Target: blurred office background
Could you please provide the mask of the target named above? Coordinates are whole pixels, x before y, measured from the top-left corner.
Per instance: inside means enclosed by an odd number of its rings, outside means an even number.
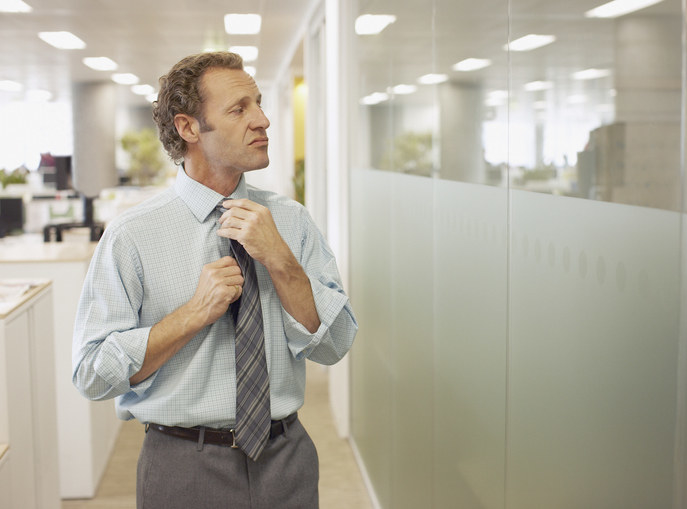
[[[588,508],[687,509],[687,331],[684,275],[687,263],[684,196],[686,85],[685,4],[679,0],[577,0],[408,0],[212,1],[118,2],[25,0],[34,10],[0,15],[0,168],[26,167],[36,186],[9,184],[3,195],[21,194],[24,205],[24,236],[8,236],[0,248],[20,243],[73,206],[70,221],[82,217],[83,190],[47,191],[39,181],[41,154],[73,156],[88,113],[78,109],[95,81],[112,90],[107,143],[113,146],[110,177],[94,199],[96,220],[103,221],[168,184],[175,172],[165,160],[152,180],[139,182],[120,139],[151,125],[149,101],[110,81],[111,73],[134,73],[154,100],[157,78],[182,56],[208,48],[255,46],[260,53],[251,64],[271,121],[270,168],[249,176],[253,183],[302,199],[331,242],[361,327],[351,355],[326,372],[333,431],[351,450],[374,508]],[[224,28],[225,13],[261,13],[264,23],[258,35],[229,35]],[[71,30],[88,44],[84,49],[56,50],[38,38],[37,31]],[[108,56],[119,69],[99,72],[83,65],[83,57]],[[56,338],[56,349],[68,347],[69,337]],[[31,272],[15,258],[4,262]],[[108,108],[85,109],[94,117]]]

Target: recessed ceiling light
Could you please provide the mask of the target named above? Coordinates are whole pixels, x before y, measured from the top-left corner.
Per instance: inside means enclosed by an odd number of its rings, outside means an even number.
[[[231,46],[228,51],[239,54],[242,58],[244,62],[252,62],[257,60],[259,52],[258,48],[254,46]]]
[[[442,83],[448,80],[448,76],[445,74],[439,74],[431,73],[421,76],[417,81],[421,84],[437,84]]]
[[[151,86],[147,84],[142,84],[140,85],[133,85],[131,88],[133,93],[146,96],[155,93],[155,89]]]
[[[70,32],[66,31],[59,31],[55,32],[40,32],[38,35],[43,41],[59,49],[82,49],[86,47],[85,42]]]
[[[553,43],[557,38],[553,35],[528,34],[528,35],[522,37],[512,41],[504,46],[504,49],[514,51],[529,51]]]
[[[580,71],[578,71],[572,74],[573,79],[580,80],[587,80],[596,79],[609,76],[611,73],[609,69],[599,69],[591,68]]]
[[[112,80],[118,84],[127,85],[133,85],[139,82],[139,77],[131,73],[116,73],[112,75]]]
[[[457,71],[461,71],[465,72],[477,70],[484,68],[491,65],[491,60],[487,59],[475,58],[468,58],[453,65],[453,69]]]
[[[225,31],[229,34],[258,34],[261,29],[261,16],[258,14],[228,14],[224,16]]]
[[[383,14],[366,14],[358,17],[355,22],[355,32],[359,35],[373,35],[378,34],[386,28],[390,24],[396,21],[396,16]]]
[[[526,91],[539,91],[551,89],[553,87],[553,83],[549,81],[535,81],[527,83],[523,86]]]
[[[11,92],[17,92],[22,90],[23,88],[22,84],[14,81],[8,80],[0,80],[0,91]]]
[[[250,75],[252,77],[254,77],[256,73],[256,68],[253,66],[244,66],[244,71]]]
[[[364,97],[359,102],[364,105],[373,105],[378,104],[385,101],[389,99],[389,94],[382,92],[376,92]]]
[[[658,3],[664,0],[615,0],[585,12],[585,17],[613,18],[621,16],[647,7]]]
[[[0,12],[24,13],[33,11],[32,7],[21,0],[0,0]]]
[[[114,61],[107,57],[87,57],[83,59],[83,63],[87,66],[95,70],[102,71],[109,71],[117,69],[118,65]]]
[[[406,95],[411,94],[417,91],[417,86],[413,85],[405,84],[400,84],[391,88],[392,93],[398,95]]]

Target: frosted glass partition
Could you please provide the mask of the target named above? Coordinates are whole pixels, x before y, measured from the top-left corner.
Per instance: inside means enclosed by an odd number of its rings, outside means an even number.
[[[577,508],[581,507],[672,508],[673,452],[675,435],[679,306],[680,214],[666,211],[514,191],[511,196],[512,225],[509,276],[510,281],[508,463],[508,507],[524,509],[534,507]]]
[[[392,249],[393,195],[384,174],[373,172],[364,180],[356,171],[352,176],[352,191],[355,195],[356,206],[352,207],[351,221],[354,225],[355,239],[351,244],[351,260],[364,260],[351,275],[351,291],[356,293],[356,315],[361,331],[356,342],[355,360],[352,364],[352,377],[355,381],[352,391],[351,404],[351,430],[356,439],[358,449],[365,457],[365,467],[379,499],[390,500],[392,461],[392,436],[390,432],[394,403],[394,387],[392,382],[395,369],[393,363],[395,347],[392,331],[395,315],[392,311],[391,268]]]
[[[362,14],[394,14],[394,21],[376,35],[352,34],[351,111],[351,298],[361,326],[352,352],[351,439],[381,508],[544,509],[687,509],[687,336],[685,178],[686,19],[681,0],[663,0],[625,14],[599,18],[591,11],[605,0],[483,0],[370,0],[350,2],[351,25]]]
[[[434,180],[435,205],[434,286],[434,394],[433,495],[433,507],[463,507],[498,508],[504,505],[505,425],[506,396],[507,268],[507,190],[444,180]]]

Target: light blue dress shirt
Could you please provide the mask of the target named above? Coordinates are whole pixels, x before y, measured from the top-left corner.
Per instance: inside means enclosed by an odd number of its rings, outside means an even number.
[[[128,379],[142,367],[150,329],[164,317],[190,300],[196,290],[202,267],[228,253],[228,239],[217,236],[218,216],[214,209],[223,196],[190,178],[180,169],[174,186],[117,217],[108,227],[97,247],[85,281],[77,313],[73,345],[73,383],[84,396],[93,400],[116,398],[117,415],[122,419],[188,427],[199,425],[226,429],[234,424],[236,395],[234,345],[234,327],[229,313],[201,331],[159,370],[139,384],[131,386]],[[357,326],[349,301],[343,290],[333,254],[305,208],[293,200],[247,185],[243,177],[231,198],[247,198],[269,208],[280,233],[309,277],[321,325],[313,335],[283,309],[267,270],[259,262],[255,263],[262,305],[270,388],[272,419],[281,419],[300,409],[304,400],[306,358],[322,364],[333,364],[342,358],[351,347]]]

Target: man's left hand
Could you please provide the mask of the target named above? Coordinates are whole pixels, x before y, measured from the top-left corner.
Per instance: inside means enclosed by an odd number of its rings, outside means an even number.
[[[220,227],[216,233],[220,236],[238,241],[242,245],[249,255],[267,267],[288,255],[285,250],[290,254],[290,250],[277,229],[269,209],[248,199],[225,200],[222,205],[226,210],[219,219]]]

